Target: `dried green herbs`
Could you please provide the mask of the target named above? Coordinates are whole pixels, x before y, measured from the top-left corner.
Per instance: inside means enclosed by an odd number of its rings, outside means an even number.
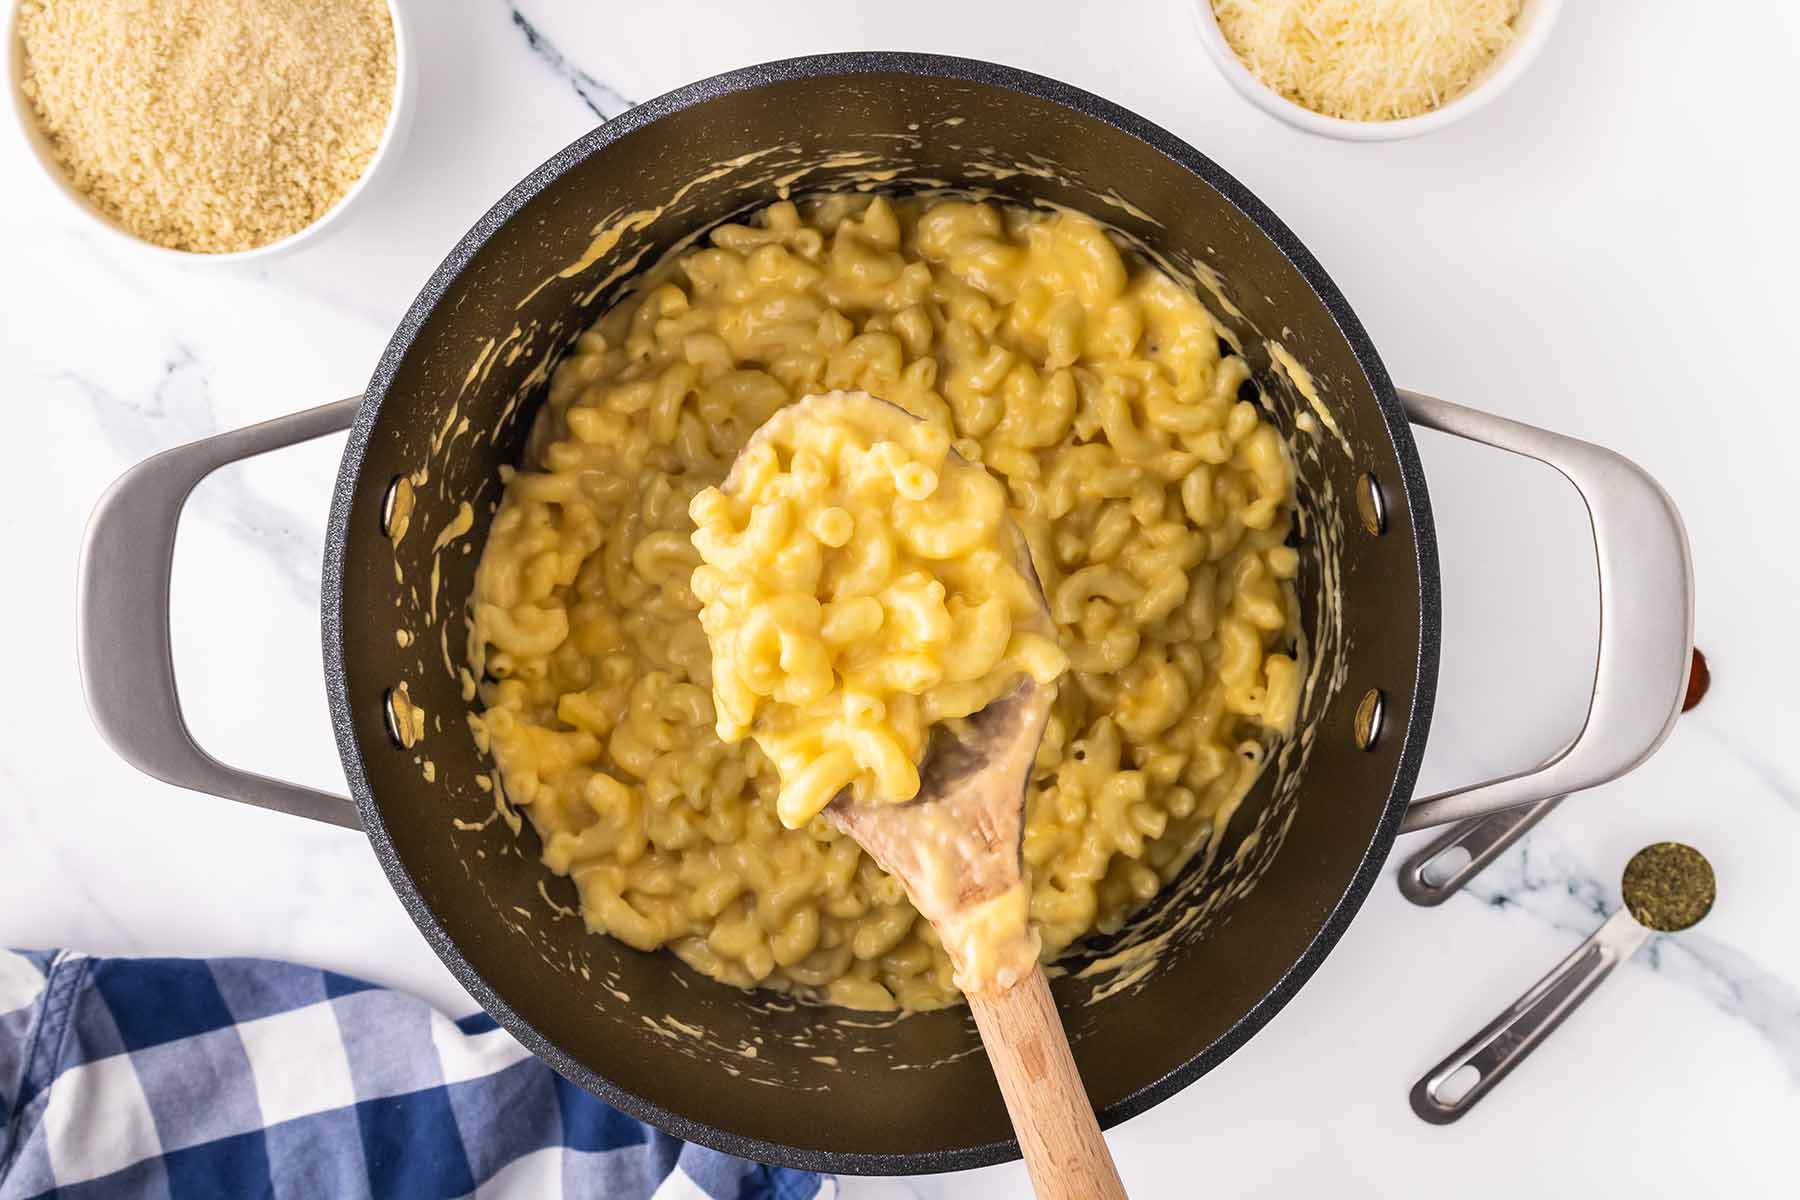
[[[1699,851],[1682,843],[1664,842],[1646,847],[1631,858],[1622,877],[1623,900],[1633,917],[1646,927],[1665,933],[1688,929],[1707,915],[1716,899],[1716,881],[1711,865]]]

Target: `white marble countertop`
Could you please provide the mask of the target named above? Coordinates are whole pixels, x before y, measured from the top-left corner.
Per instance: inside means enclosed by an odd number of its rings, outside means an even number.
[[[247,268],[166,265],[98,241],[56,203],[13,137],[0,153],[0,395],[8,423],[0,603],[12,683],[0,695],[0,943],[120,953],[243,953],[293,958],[367,976],[462,1010],[470,1004],[409,923],[361,837],[161,786],[117,761],[88,724],[73,666],[76,552],[86,515],[106,483],[137,459],[183,440],[359,392],[402,309],[457,236],[520,176],[599,119],[689,80],[754,61],[841,48],[908,48],[992,58],[1072,81],[1163,123],[1236,174],[1298,232],[1350,296],[1398,382],[1613,446],[1658,474],[1686,514],[1697,566],[1697,639],[1714,668],[1713,692],[1640,772],[1568,804],[1461,896],[1436,911],[1411,907],[1385,877],[1340,945],[1294,1002],[1220,1069],[1108,1136],[1134,1195],[1793,1196],[1800,1101],[1800,706],[1791,625],[1800,575],[1791,461],[1800,430],[1790,354],[1799,325],[1800,15],[1787,5],[1685,6],[1598,0],[1569,5],[1541,61],[1510,95],[1466,122],[1420,141],[1369,147],[1317,140],[1272,122],[1231,92],[1201,53],[1187,0],[970,4],[966,0],[590,6],[567,0],[443,0],[412,22],[422,69],[417,123],[396,170],[347,228],[289,257]],[[1545,469],[1428,435],[1422,438],[1444,558],[1445,655],[1424,788],[1521,765],[1553,749],[1581,715],[1597,612],[1584,519],[1573,493]],[[177,667],[195,733],[232,762],[341,789],[325,706],[317,631],[322,531],[338,448],[334,442],[235,467],[204,485],[183,526],[175,583]],[[1429,1128],[1407,1110],[1409,1084],[1596,927],[1632,851],[1666,837],[1698,844],[1719,869],[1719,905],[1696,932],[1653,942],[1468,1120]],[[1025,1174],[1017,1164],[914,1183],[926,1197],[1025,1196]]]

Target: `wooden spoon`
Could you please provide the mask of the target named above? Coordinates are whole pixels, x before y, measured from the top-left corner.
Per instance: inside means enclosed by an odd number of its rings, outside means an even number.
[[[962,740],[938,729],[921,766],[921,790],[911,802],[853,804],[845,794],[826,810],[827,816],[901,883],[916,907],[931,922],[956,963],[960,982],[970,971],[997,968],[1005,980],[1010,956],[1004,945],[1009,906],[1026,896],[1020,869],[1025,788],[1054,696],[1051,689],[1028,680],[968,719]],[[1037,937],[1029,935],[1029,961],[1011,981],[965,990],[1037,1195],[1045,1200],[1104,1200],[1126,1196],[1079,1075],[1042,966],[1036,961]]]
[[[1026,676],[1018,687],[956,725],[934,729],[920,768],[921,788],[910,802],[853,801],[846,790],[826,810],[826,816],[901,883],[916,907],[936,929],[957,970],[1000,1088],[1036,1193],[1045,1200],[1123,1200],[1125,1192],[1083,1086],[1039,959],[1039,940],[1028,919],[1028,893],[1022,877],[1021,845],[1026,788],[1055,693]],[[1054,630],[1023,536],[1009,520],[1016,566],[1037,590],[1042,627]],[[808,397],[771,418],[750,441],[807,418],[808,406],[821,397]]]

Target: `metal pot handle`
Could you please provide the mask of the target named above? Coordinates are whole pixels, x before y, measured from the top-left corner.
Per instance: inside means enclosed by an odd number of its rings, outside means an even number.
[[[1516,807],[1607,782],[1634,768],[1660,745],[1678,717],[1691,657],[1692,571],[1685,531],[1672,502],[1651,477],[1620,455],[1592,444],[1412,392],[1398,393],[1414,423],[1540,460],[1573,482],[1589,509],[1600,573],[1601,634],[1594,690],[1583,729],[1565,751],[1540,768],[1416,800],[1402,825],[1408,831]],[[342,826],[361,828],[355,810],[345,798],[227,766],[198,747],[182,716],[173,666],[169,624],[169,587],[176,530],[185,501],[199,482],[221,466],[348,428],[360,403],[360,396],[167,450],[124,473],[102,497],[88,526],[79,567],[78,659],[90,716],[120,756],[148,774],[176,785]]]
[[[1621,455],[1590,443],[1402,389],[1398,394],[1412,423],[1533,458],[1557,470],[1575,486],[1588,508],[1598,565],[1600,589],[1600,636],[1593,692],[1582,729],[1562,752],[1537,768],[1413,801],[1401,829],[1410,831],[1523,806],[1609,782],[1639,765],[1664,741],[1678,717],[1692,658],[1693,568],[1684,526],[1672,501],[1651,476]]]
[[[182,715],[174,671],[169,616],[173,552],[180,515],[195,485],[221,466],[346,429],[353,422],[362,398],[356,397],[225,433],[165,451],[129,469],[102,496],[87,526],[78,571],[78,662],[89,713],[104,738],[124,759],[145,773],[178,786],[353,829],[362,828],[355,808],[347,798],[228,766],[197,745]]]
[[[1450,898],[1559,806],[1566,797],[1559,794],[1532,804],[1477,817],[1453,825],[1402,862],[1397,871],[1398,888],[1410,902],[1432,908]],[[1454,854],[1460,850],[1466,858]]]

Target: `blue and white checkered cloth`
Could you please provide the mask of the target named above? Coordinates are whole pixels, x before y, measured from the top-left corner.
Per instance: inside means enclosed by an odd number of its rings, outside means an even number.
[[[0,1200],[142,1197],[301,1200],[365,1197],[607,1197],[613,1200],[813,1200],[837,1195],[836,1181],[819,1175],[757,1165],[678,1141],[622,1115],[554,1073],[483,1013],[453,1021],[414,998],[327,971],[253,959],[108,959],[68,952],[0,952]]]

